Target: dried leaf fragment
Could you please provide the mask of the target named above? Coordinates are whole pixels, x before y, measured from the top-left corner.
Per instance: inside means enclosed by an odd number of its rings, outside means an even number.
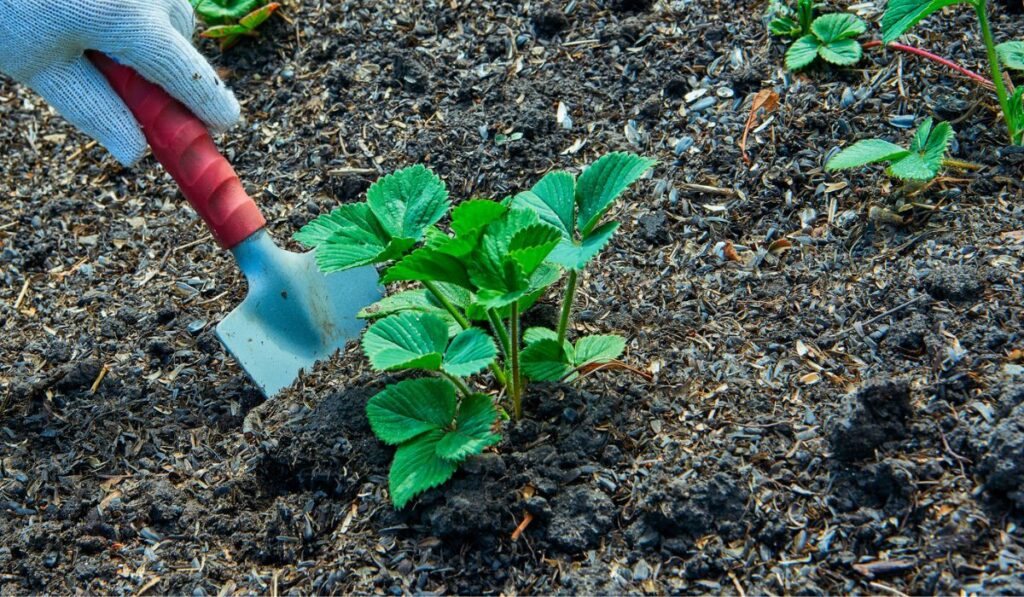
[[[726,243],[723,249],[723,253],[728,260],[736,262],[742,262],[742,260],[734,246],[732,242],[726,242]]]
[[[792,241],[784,238],[779,238],[781,239],[777,239],[770,244],[768,248],[769,253],[776,255],[780,254],[786,250],[791,249],[793,245]]]
[[[800,377],[799,380],[803,385],[812,385],[818,383],[821,379],[821,375],[816,372],[811,372]]]
[[[755,123],[760,111],[763,109],[765,115],[775,110],[779,104],[779,94],[770,88],[760,90],[756,95],[753,100],[750,113],[744,127],[744,131],[739,144],[741,149],[743,159],[745,163],[750,164],[751,162],[746,150],[746,145],[748,136]]]

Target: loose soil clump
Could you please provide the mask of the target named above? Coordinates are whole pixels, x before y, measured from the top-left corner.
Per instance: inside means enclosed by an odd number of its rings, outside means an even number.
[[[882,380],[865,384],[855,392],[845,397],[841,403],[839,412],[830,424],[829,440],[833,458],[847,463],[872,456],[876,449],[891,441],[897,441],[905,437],[907,430],[907,422],[912,413],[909,384],[905,381],[893,380]]]

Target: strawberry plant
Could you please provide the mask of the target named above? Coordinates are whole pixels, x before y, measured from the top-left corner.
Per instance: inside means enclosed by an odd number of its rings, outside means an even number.
[[[226,50],[233,46],[244,36],[258,36],[257,29],[281,7],[279,3],[266,0],[191,0],[192,5],[200,19],[211,26],[202,33],[203,37],[219,40],[220,50]]]
[[[775,5],[772,11],[776,16],[770,22],[768,28],[773,35],[790,38],[793,42],[786,53],[785,60],[786,69],[793,71],[801,69],[810,65],[819,57],[826,62],[838,66],[846,66],[854,64],[860,60],[863,54],[863,48],[855,39],[866,31],[867,25],[863,20],[851,14],[843,13],[826,14],[815,19],[813,15],[816,4],[811,0],[798,0],[795,10],[789,8],[784,5]]]
[[[488,370],[502,389],[515,419],[523,417],[522,402],[526,381],[569,379],[584,368],[616,359],[625,349],[624,339],[614,336],[587,336],[573,343],[566,337],[580,272],[606,245],[620,224],[603,219],[621,193],[654,165],[654,161],[626,153],[613,153],[600,158],[577,178],[568,172],[550,172],[531,189],[499,202],[481,199],[467,200],[453,209],[444,182],[423,166],[413,166],[383,177],[368,189],[365,202],[341,206],[307,224],[294,238],[315,250],[318,267],[328,273],[376,263],[384,267],[383,283],[401,283],[404,289],[379,301],[360,315],[373,321],[362,337],[362,348],[374,370],[385,372],[419,370],[433,376],[395,382],[369,400],[366,413],[376,436],[397,448],[388,479],[392,502],[400,509],[418,494],[449,479],[464,459],[495,444],[501,438],[496,431],[502,410],[491,396],[478,390],[471,377]],[[557,329],[538,328],[522,329],[521,314],[564,275],[569,274]],[[438,223],[450,213],[447,231]]]
[[[910,146],[906,148],[881,139],[869,139],[859,141],[835,155],[826,165],[826,170],[832,171],[859,167],[873,163],[890,162],[887,173],[897,179],[926,181],[934,178],[946,161],[945,157],[955,133],[949,122],[941,122],[934,126],[931,118],[926,118],[916,131]]]
[[[857,63],[863,55],[863,50],[856,37],[866,32],[867,24],[857,16],[846,13],[834,13],[820,16],[811,23],[810,32],[795,40],[786,52],[785,65],[788,70],[797,70],[807,67],[819,57],[826,62],[838,66],[848,66]]]
[[[1024,93],[1019,87],[1015,93],[1008,92],[1001,67],[1017,70],[1024,70],[1024,42],[1014,41],[996,45],[992,33],[987,13],[987,0],[889,0],[886,11],[882,18],[883,44],[893,42],[916,24],[942,8],[958,4],[967,4],[974,9],[978,22],[987,56],[993,84],[1009,134],[1011,143],[1018,144],[1024,143],[1024,108],[1022,104]]]

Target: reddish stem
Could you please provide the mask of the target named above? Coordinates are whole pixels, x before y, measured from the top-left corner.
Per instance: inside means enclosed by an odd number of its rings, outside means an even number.
[[[886,47],[895,50],[915,55],[935,62],[953,70],[975,81],[990,90],[994,90],[995,86],[992,82],[983,76],[945,58],[924,50],[896,42],[890,42]],[[862,44],[863,49],[868,49],[882,46],[883,42],[879,40],[872,40]]]

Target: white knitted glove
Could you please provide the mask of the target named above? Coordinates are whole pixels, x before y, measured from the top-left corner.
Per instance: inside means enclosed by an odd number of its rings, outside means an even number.
[[[138,123],[101,74],[83,54],[87,50],[98,50],[133,68],[146,78],[164,88],[214,130],[226,130],[238,120],[240,109],[237,100],[190,41],[195,25],[195,17],[189,0],[0,0],[0,71],[35,90],[70,122],[105,146],[122,164],[129,165],[142,158],[147,145]]]

